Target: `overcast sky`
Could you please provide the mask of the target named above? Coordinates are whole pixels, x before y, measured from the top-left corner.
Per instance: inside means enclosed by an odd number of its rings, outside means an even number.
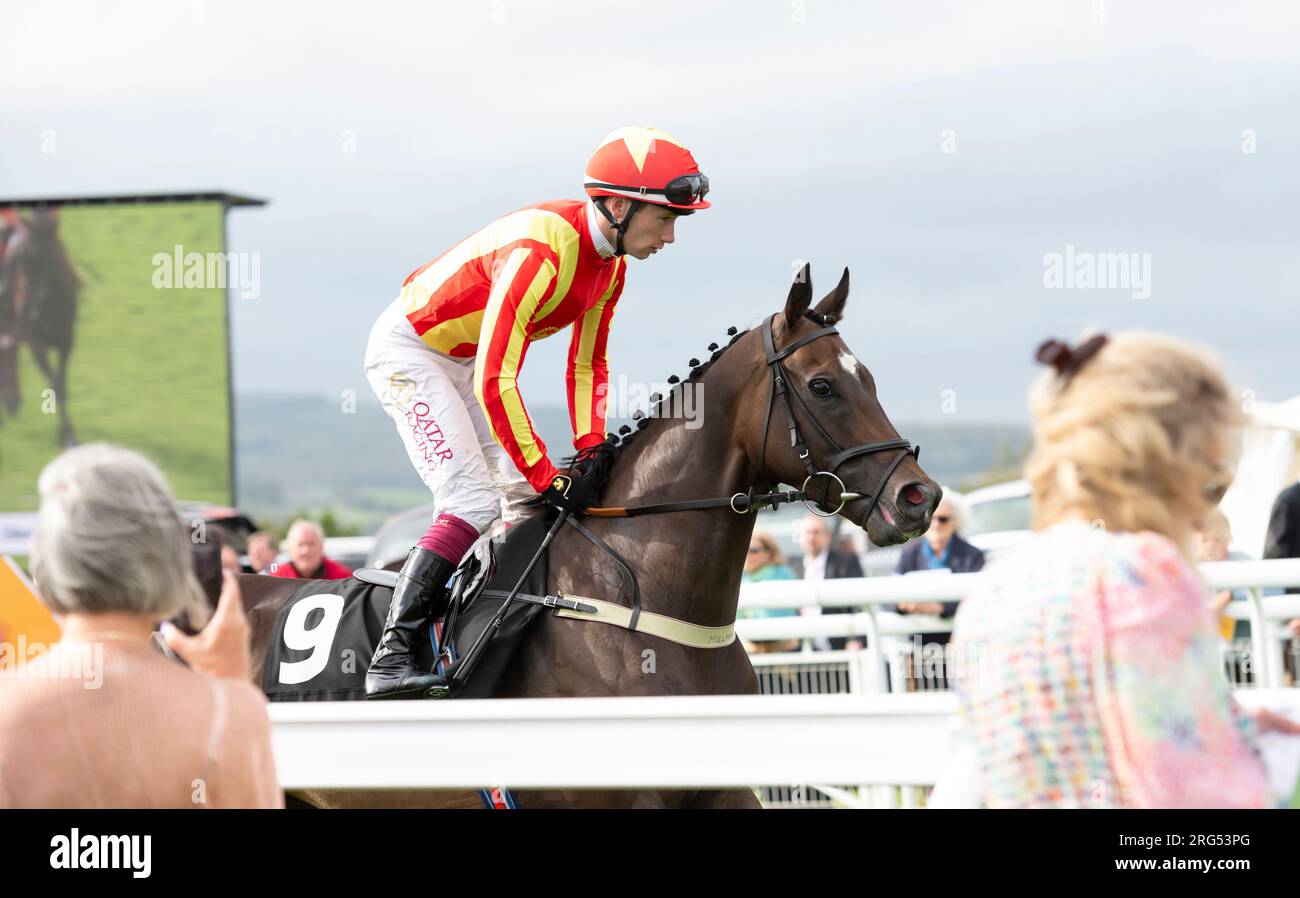
[[[894,420],[943,422],[945,390],[954,390],[959,420],[1022,422],[1033,349],[1046,336],[1075,336],[1086,326],[1155,328],[1206,342],[1223,355],[1239,384],[1267,400],[1300,394],[1296,362],[1300,229],[1300,4],[1232,2],[833,3],[822,0],[757,0],[728,4],[477,0],[449,3],[286,4],[207,2],[7,3],[0,43],[0,197],[222,189],[269,199],[267,208],[231,212],[231,250],[261,253],[262,296],[233,302],[236,390],[268,392],[367,392],[361,363],[368,328],[411,270],[498,215],[535,201],[580,195],[584,159],[603,134],[622,124],[654,124],[687,142],[712,181],[714,208],[679,222],[677,243],[646,263],[633,262],[610,342],[612,372],[638,380],[662,381],[732,325],[749,325],[780,306],[797,259],[811,261],[815,288],[828,291],[845,265],[855,284],[841,333],[874,375]],[[1074,251],[1150,254],[1149,298],[1132,289],[1047,289],[1044,254]],[[534,345],[520,387],[529,405],[562,404],[563,335]],[[57,151],[41,152],[51,130]]]

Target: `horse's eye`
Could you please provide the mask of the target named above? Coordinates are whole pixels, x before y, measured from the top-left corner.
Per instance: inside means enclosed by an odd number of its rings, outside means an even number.
[[[810,388],[814,395],[821,397],[826,397],[833,394],[833,388],[829,380],[821,378],[816,378],[810,384]]]

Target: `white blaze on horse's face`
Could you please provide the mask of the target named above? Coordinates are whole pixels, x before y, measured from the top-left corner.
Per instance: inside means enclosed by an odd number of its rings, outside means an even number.
[[[849,375],[857,376],[858,361],[849,351],[845,350],[839,354],[838,359],[840,365]]]

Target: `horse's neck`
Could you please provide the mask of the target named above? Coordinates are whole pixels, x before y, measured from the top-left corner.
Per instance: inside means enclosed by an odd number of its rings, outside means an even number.
[[[754,523],[754,515],[738,515],[726,508],[701,511],[669,512],[624,519],[610,519],[603,535],[638,573],[645,609],[706,625],[720,625],[734,621],[741,573]],[[735,403],[720,395],[708,395],[710,415],[691,427],[685,419],[653,419],[616,465],[601,498],[601,506],[635,505],[730,496],[748,491],[755,475],[745,455],[733,440]]]

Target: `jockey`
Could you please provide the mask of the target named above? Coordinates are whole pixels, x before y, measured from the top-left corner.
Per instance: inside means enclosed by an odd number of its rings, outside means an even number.
[[[593,489],[573,470],[558,471],[533,428],[516,384],[529,344],[572,325],[566,380],[570,418],[578,451],[605,439],[606,351],[610,322],[624,286],[627,255],[643,261],[674,241],[675,218],[707,207],[708,183],[688,149],[678,140],[653,128],[627,127],[611,133],[592,153],[585,172],[586,200],[560,200],[520,209],[472,234],[407,278],[398,297],[381,315],[370,333],[365,362],[367,379],[395,424],[413,465],[434,496],[436,518],[402,565],[385,626],[364,681],[368,699],[424,696],[442,680],[415,667],[414,650],[452,573],[473,544],[500,518],[507,526],[525,515],[521,505],[538,494],[560,508],[579,512],[596,500]]]

